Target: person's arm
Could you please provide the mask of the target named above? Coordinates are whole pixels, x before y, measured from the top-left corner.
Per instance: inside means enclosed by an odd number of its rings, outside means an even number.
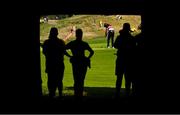
[[[69,44],[65,45],[65,49],[64,53],[66,56],[71,58],[72,56],[65,50],[71,49],[71,43],[67,43]]]
[[[74,30],[72,28],[70,32],[64,39],[64,41],[68,40],[73,34]]]
[[[90,53],[88,57],[86,57],[90,59],[94,54],[94,52],[90,46],[88,44],[87,49]]]
[[[72,57],[65,49],[64,53],[67,57],[71,58]]]
[[[105,30],[105,37],[107,37],[107,27]]]
[[[114,43],[114,46],[117,50],[121,44],[120,38],[121,40],[120,36],[117,36],[117,37]]]
[[[74,33],[76,29],[74,25],[71,30],[70,28],[70,32],[64,39],[64,41],[68,40],[73,34]]]

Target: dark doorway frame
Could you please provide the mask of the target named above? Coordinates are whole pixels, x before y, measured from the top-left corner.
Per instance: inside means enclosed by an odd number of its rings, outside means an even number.
[[[39,28],[39,22],[40,16],[45,15],[65,14],[98,14],[111,15],[115,14],[128,15],[141,15],[141,22],[144,26],[145,20],[145,16],[144,1],[142,0],[115,0],[107,1],[109,0],[99,1],[92,0],[90,1],[83,1],[81,0],[73,1],[68,0],[61,3],[59,2],[56,3],[58,4],[44,4],[43,8],[40,9],[38,13],[33,20],[34,20],[35,24],[34,24],[36,28]],[[40,67],[40,63],[38,64],[34,64],[37,66],[35,67],[37,71],[34,73],[36,73],[36,77],[34,80],[34,85],[32,91],[34,96],[38,96],[42,95],[41,78],[40,71],[41,73]],[[36,54],[34,60],[36,57],[36,63],[40,62],[40,53],[39,44],[40,42],[39,33],[37,33],[40,30],[37,30],[35,35],[33,38],[34,40],[34,52],[36,52]],[[62,4],[60,7],[59,4]]]

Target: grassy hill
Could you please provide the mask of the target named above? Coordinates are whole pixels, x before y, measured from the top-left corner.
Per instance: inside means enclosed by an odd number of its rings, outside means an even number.
[[[41,23],[40,26],[40,41],[42,42],[46,39],[48,38],[49,32],[51,27],[57,27],[59,30],[59,38],[65,38],[68,34],[74,25],[76,28],[80,28],[83,29],[84,35],[84,39],[91,39],[100,38],[104,37],[104,27],[100,27],[100,21],[102,21],[102,23],[106,23],[104,22],[111,24],[115,29],[115,35],[116,37],[119,33],[118,32],[122,27],[123,23],[127,22],[131,24],[131,28],[136,28],[136,30],[138,26],[141,22],[141,17],[137,15],[122,15],[122,19],[118,20],[116,19],[116,15],[78,15],[74,15],[74,16],[67,18],[59,20],[49,20],[48,23]],[[71,39],[72,39],[76,36],[72,35],[70,38]],[[136,32],[135,33],[136,35]]]

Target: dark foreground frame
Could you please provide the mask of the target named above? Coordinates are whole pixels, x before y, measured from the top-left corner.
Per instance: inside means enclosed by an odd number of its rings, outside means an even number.
[[[51,3],[44,1],[38,3],[32,2],[29,6],[23,5],[15,5],[18,6],[22,6],[17,11],[17,15],[13,16],[16,17],[14,20],[16,24],[12,26],[17,28],[13,30],[11,37],[9,30],[7,33],[7,35],[14,39],[10,42],[7,43],[11,48],[6,50],[8,59],[13,61],[9,63],[4,65],[11,67],[11,73],[8,68],[7,70],[1,78],[6,81],[1,84],[2,91],[1,89],[1,98],[3,107],[1,110],[2,113],[156,113],[156,111],[163,113],[169,110],[162,107],[165,102],[160,104],[157,102],[159,102],[155,97],[148,93],[148,89],[147,85],[142,87],[147,90],[142,97],[134,99],[127,101],[123,97],[123,99],[117,101],[113,100],[96,100],[83,103],[76,104],[75,102],[71,101],[59,103],[58,100],[54,102],[41,97],[41,87],[40,52],[39,45],[40,47],[39,34],[39,19],[40,15],[61,14],[113,14],[137,15],[141,15],[142,19],[141,20],[144,25],[145,31],[147,27],[147,14],[145,11],[145,0],[83,0],[65,0],[63,1],[52,1]],[[144,38],[148,39],[149,35]],[[12,23],[12,20],[8,21]],[[169,112],[173,112],[170,109]],[[160,106],[160,108],[156,108]],[[13,36],[16,35],[16,37]]]
[[[77,104],[73,101],[59,103],[59,101],[55,102],[44,97],[42,97],[41,77],[40,62],[40,50],[39,27],[39,20],[41,15],[62,14],[101,14],[110,15],[114,14],[131,15],[141,15],[143,24],[145,22],[144,9],[144,0],[110,0],[112,1],[106,0],[65,0],[63,1],[54,1],[50,2],[44,1],[37,3],[38,2],[33,2],[28,6],[22,4],[22,5],[15,16],[14,21],[17,24],[14,33],[19,35],[10,43],[14,52],[15,60],[9,65],[14,69],[10,70],[13,72],[6,72],[6,76],[12,76],[7,78],[5,83],[4,81],[3,87],[4,91],[1,99],[7,99],[4,103],[4,107],[3,111],[7,112],[11,111],[11,113],[16,112],[44,112],[69,113],[73,113],[89,112],[93,113],[98,112],[102,113],[111,112],[109,113],[117,112],[128,112],[128,109],[118,110],[119,106],[115,106],[115,101],[103,99],[102,100],[96,99],[93,101],[88,101],[81,103]],[[11,77],[15,74],[16,72],[16,77]],[[115,108],[112,110],[111,105]]]

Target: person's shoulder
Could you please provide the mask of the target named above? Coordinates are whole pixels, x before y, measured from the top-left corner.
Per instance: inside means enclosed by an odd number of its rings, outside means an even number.
[[[44,41],[43,44],[47,44],[49,41],[49,39],[48,39]]]
[[[74,44],[75,40],[71,41],[70,41],[66,43],[66,45],[70,45]]]
[[[67,42],[70,43],[71,43],[71,44],[76,42],[76,40],[72,40],[72,41]]]
[[[65,41],[59,38],[56,40],[60,43],[65,43]]]
[[[88,42],[84,41],[82,41],[83,44],[88,45],[89,45]]]
[[[133,37],[138,38],[142,37],[142,34],[140,33],[138,34]]]
[[[116,38],[120,38],[122,36],[118,35],[117,36]]]
[[[45,39],[47,40],[44,40],[44,43],[49,41],[49,39]]]
[[[119,33],[123,32],[123,29],[122,29],[118,31],[120,32]]]
[[[60,42],[62,42],[64,41],[60,38],[59,38],[54,39]]]
[[[119,30],[119,34],[123,34],[125,32],[123,30]]]

